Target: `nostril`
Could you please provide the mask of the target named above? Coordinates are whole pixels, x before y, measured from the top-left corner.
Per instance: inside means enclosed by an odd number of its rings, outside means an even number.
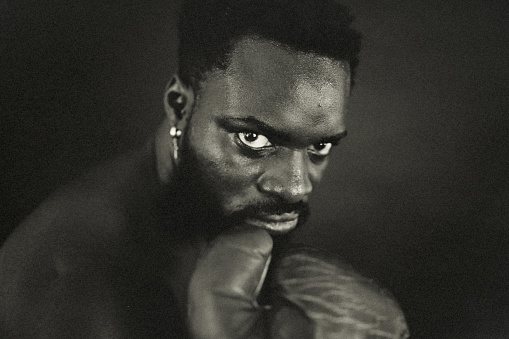
[[[295,202],[305,200],[312,190],[312,185],[308,177],[303,177],[299,178],[295,177],[291,177],[286,179],[283,177],[270,177],[266,175],[261,177],[258,183],[258,187],[261,192],[268,195],[279,198],[288,202]]]
[[[258,187],[261,192],[270,194],[279,195],[283,193],[284,187],[276,178],[270,178],[269,175],[263,175],[258,182]]]

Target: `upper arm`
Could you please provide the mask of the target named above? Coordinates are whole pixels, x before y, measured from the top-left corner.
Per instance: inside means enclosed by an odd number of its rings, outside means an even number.
[[[181,331],[185,323],[178,312],[172,290],[159,280],[156,270],[145,258],[147,252],[138,248],[139,239],[132,239],[132,228],[138,226],[133,224],[126,207],[118,197],[123,195],[117,190],[107,189],[98,184],[91,185],[77,184],[64,189],[42,204],[7,240],[0,251],[0,337],[25,338],[88,338],[171,337],[175,331]]]
[[[123,227],[117,224],[125,221],[103,211],[102,215],[108,215],[108,219],[95,217],[85,218],[89,223],[76,223],[77,219],[61,217],[57,225],[40,224],[39,219],[23,227],[9,239],[0,253],[0,338],[133,338],[174,337],[177,332],[179,338],[186,338],[185,320],[177,306],[173,291],[159,276],[152,260],[147,260],[132,240],[120,239],[122,235],[111,229]],[[101,232],[101,227],[110,229]]]
[[[125,315],[117,292],[104,268],[94,267],[91,263],[81,262],[79,266],[71,267],[63,262],[66,258],[61,258],[55,253],[45,253],[40,257],[25,257],[23,261],[17,262],[21,267],[17,270],[4,270],[2,281],[0,303],[2,325],[7,337],[22,338],[58,338],[62,337],[119,338],[125,338],[124,320]]]
[[[5,334],[1,337],[26,338],[71,338],[75,337],[106,338],[125,338],[126,313],[121,302],[120,292],[112,276],[119,266],[113,259],[116,247],[112,230],[118,229],[125,221],[118,212],[97,208],[86,201],[80,204],[76,199],[71,203],[71,197],[47,201],[22,224],[17,229],[6,242],[0,252],[0,328]]]

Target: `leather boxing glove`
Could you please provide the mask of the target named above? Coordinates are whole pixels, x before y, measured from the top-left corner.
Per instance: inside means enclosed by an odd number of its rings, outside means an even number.
[[[395,300],[389,292],[377,286],[373,281],[362,276],[354,271],[350,266],[345,264],[327,252],[304,246],[293,248],[285,252],[275,264],[272,291],[272,312],[270,328],[272,332],[270,338],[296,338],[295,328],[290,325],[296,317],[297,311],[305,320],[307,325],[305,337],[318,339],[335,338],[408,338],[409,334],[403,313]]]
[[[307,247],[297,247],[281,253],[271,266],[269,280],[265,280],[271,258],[272,239],[265,231],[257,229],[231,231],[217,237],[198,261],[189,286],[188,322],[193,338],[201,339],[216,338],[232,339],[249,338],[276,338],[285,339],[312,338],[316,339],[337,338],[408,338],[408,332],[403,314],[393,297],[368,279],[363,277],[328,253]],[[267,294],[268,306],[262,306],[257,302],[263,284]]]
[[[222,234],[212,241],[198,261],[190,282],[188,293],[188,324],[192,337],[198,339],[215,339],[266,338],[265,332],[267,327],[265,321],[264,308],[258,305],[257,299],[270,263],[272,244],[272,239],[268,233],[260,229],[230,230]]]

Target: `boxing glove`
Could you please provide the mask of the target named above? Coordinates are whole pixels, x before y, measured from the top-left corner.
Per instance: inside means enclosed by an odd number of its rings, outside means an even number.
[[[255,338],[275,338],[284,339],[311,338],[315,339],[338,338],[408,338],[408,332],[403,313],[392,296],[369,279],[362,276],[327,252],[305,246],[295,247],[281,253],[271,262],[272,240],[269,234],[259,229],[244,229],[230,231],[217,237],[209,246],[198,261],[189,286],[188,323],[193,338],[201,339],[222,338],[226,339]],[[264,305],[257,302],[263,286],[266,296]],[[271,279],[266,279],[268,271]]]

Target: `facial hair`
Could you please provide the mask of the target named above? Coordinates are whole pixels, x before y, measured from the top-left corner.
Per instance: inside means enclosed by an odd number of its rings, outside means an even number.
[[[211,179],[206,167],[190,146],[189,137],[189,127],[191,123],[189,122],[183,134],[183,138],[179,154],[180,162],[175,174],[175,180],[168,191],[167,199],[167,208],[172,210],[172,218],[178,229],[172,231],[179,234],[184,238],[199,234],[207,239],[212,239],[227,229],[237,226],[241,226],[246,219],[252,218],[256,219],[263,215],[269,215],[295,212],[299,214],[298,222],[296,227],[300,227],[307,219],[309,215],[309,207],[307,202],[288,203],[280,199],[272,197],[267,197],[262,200],[250,201],[238,206],[235,211],[223,212],[221,199],[214,193],[210,183]],[[283,242],[288,242],[291,237],[287,234],[273,236],[274,240],[279,239]]]

